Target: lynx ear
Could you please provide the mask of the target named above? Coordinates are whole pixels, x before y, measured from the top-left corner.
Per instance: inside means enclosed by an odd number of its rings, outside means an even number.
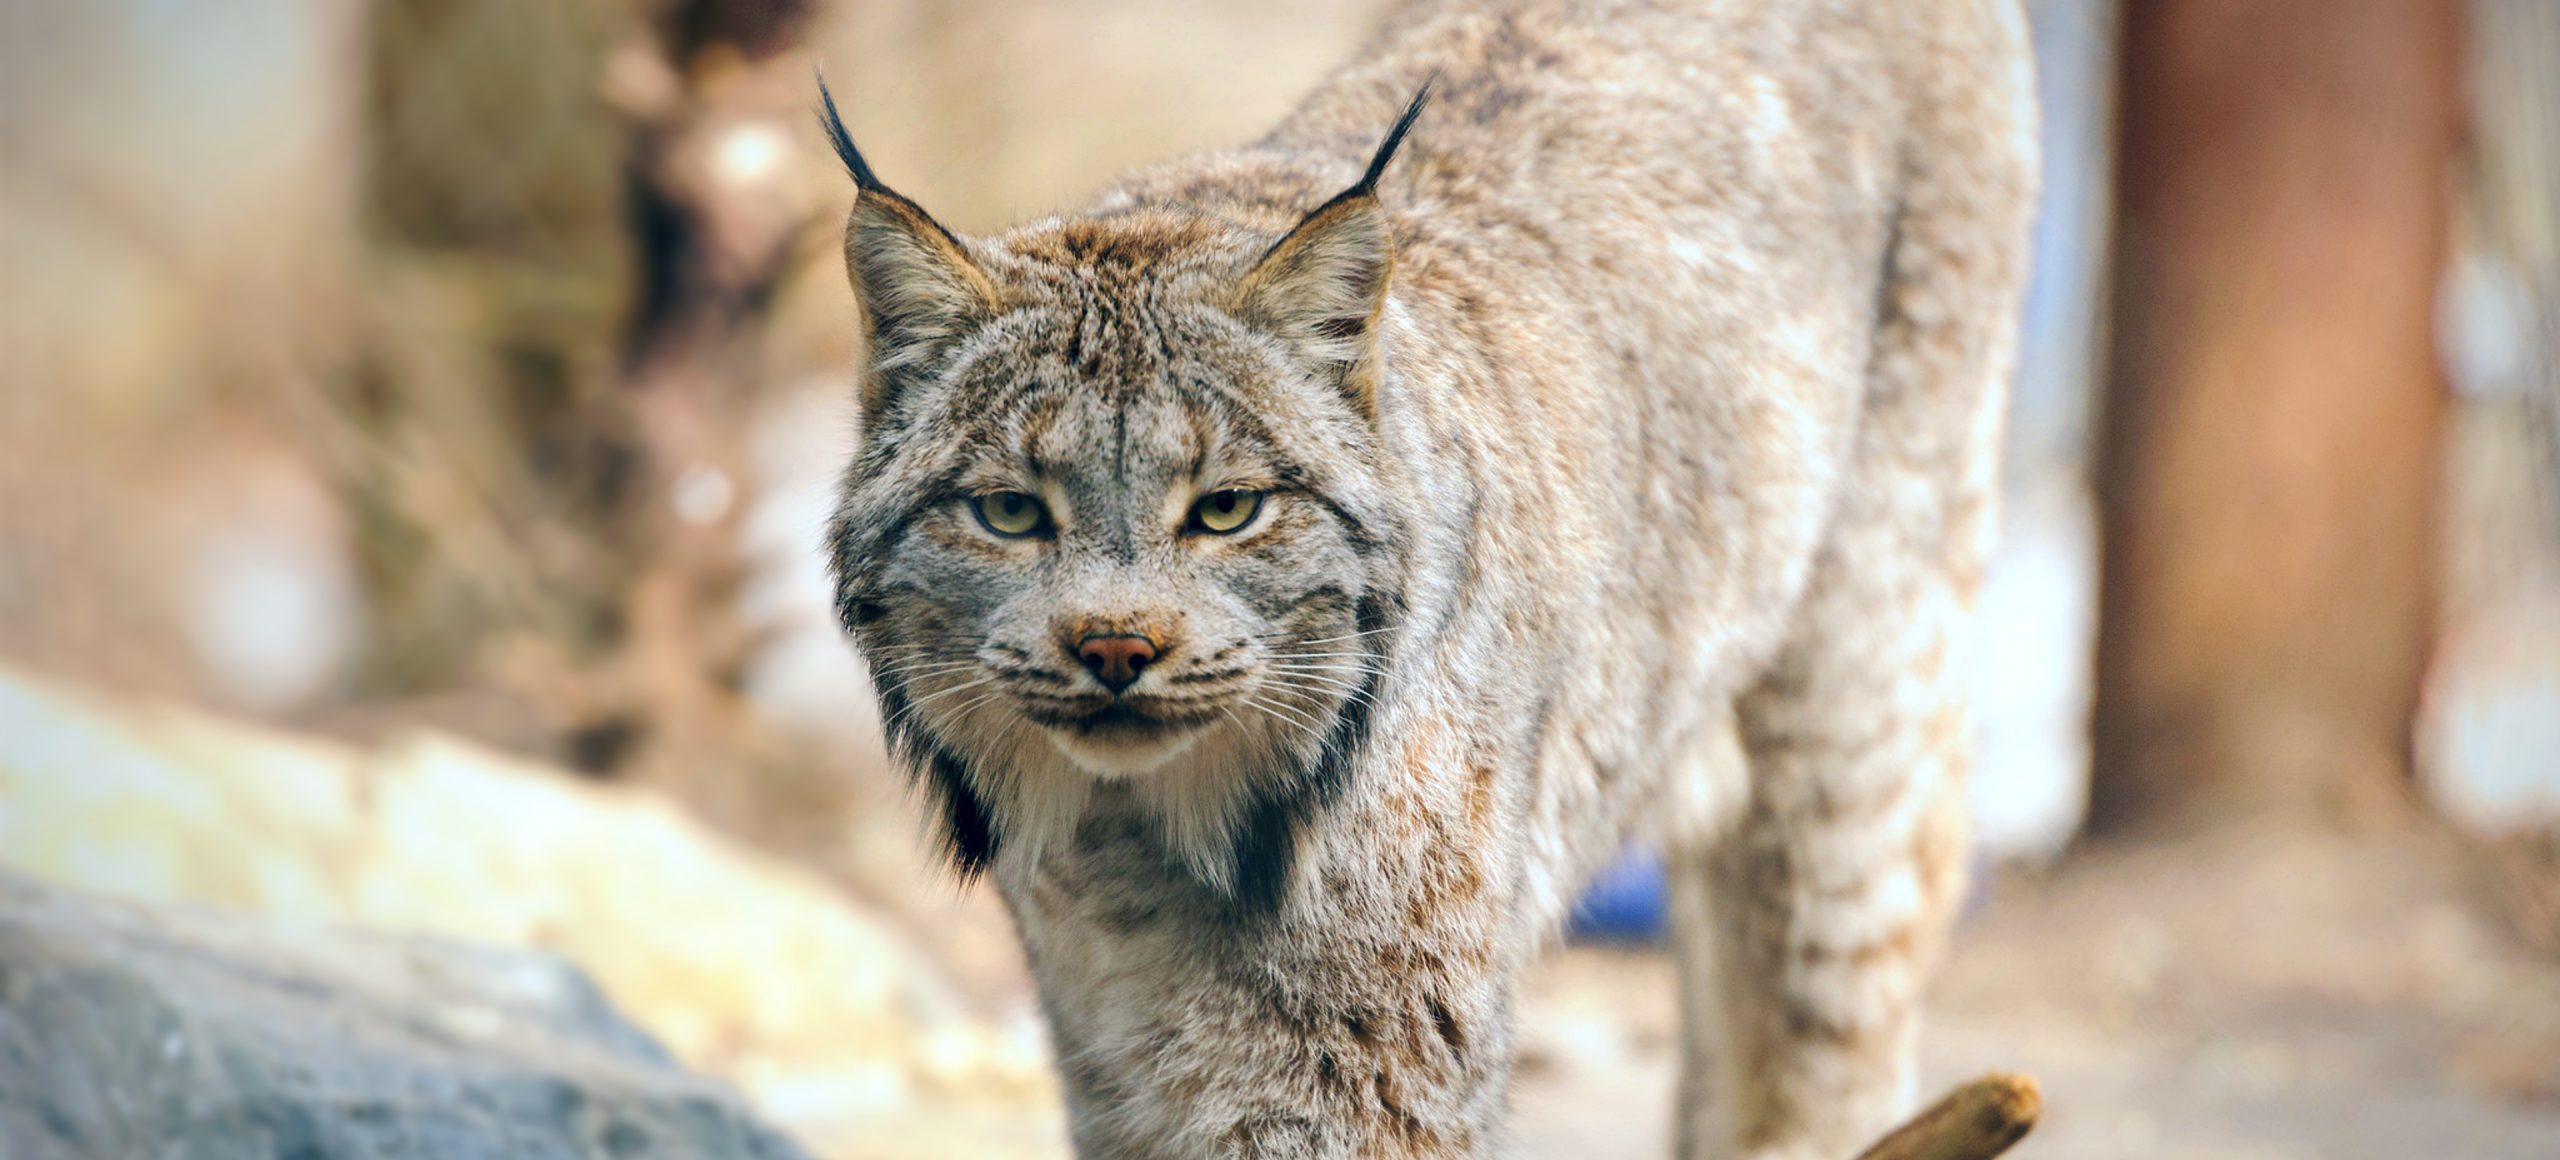
[[[868,368],[863,377],[861,405],[865,415],[876,413],[901,370],[928,360],[973,324],[993,315],[996,297],[993,285],[960,240],[912,201],[879,181],[846,132],[821,72],[818,80],[824,125],[834,149],[857,185],[858,195],[845,229],[845,259],[868,341]]]
[[[872,366],[882,371],[893,371],[927,360],[971,323],[991,316],[996,299],[992,284],[956,238],[911,201],[885,189],[862,190],[848,221],[845,244],[847,266],[866,327]]]
[[[1365,357],[1370,333],[1382,304],[1392,262],[1392,246],[1385,218],[1372,193],[1336,198],[1306,218],[1261,258],[1238,286],[1237,316],[1285,338],[1319,361],[1353,365]]]
[[[1313,359],[1342,367],[1344,381],[1365,413],[1371,405],[1375,379],[1369,363],[1375,324],[1385,299],[1394,257],[1389,224],[1376,196],[1376,184],[1429,98],[1433,81],[1427,80],[1390,130],[1359,182],[1312,212],[1259,259],[1237,286],[1236,315],[1289,341]]]

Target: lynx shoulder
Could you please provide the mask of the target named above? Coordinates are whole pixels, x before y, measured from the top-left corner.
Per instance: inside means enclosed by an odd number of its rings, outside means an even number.
[[[881,182],[828,107],[835,143],[860,189],[845,239],[867,350],[858,386],[863,427],[828,538],[844,625],[869,661],[894,750],[926,789],[954,866],[991,879],[1015,914],[1063,1068],[1077,1146],[1089,1156],[1475,1156],[1500,1152],[1515,984],[1583,880],[1631,840],[1668,852],[1684,981],[1683,1149],[1692,1156],[1845,1157],[1910,1104],[1918,985],[1959,894],[1966,731],[1956,652],[1984,558],[2036,160],[2023,20],[2013,0],[1457,0],[1411,7],[1264,139],[1134,174],[1084,212],[963,238]]]

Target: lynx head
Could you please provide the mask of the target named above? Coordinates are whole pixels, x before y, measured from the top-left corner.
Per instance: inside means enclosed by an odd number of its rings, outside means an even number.
[[[859,189],[844,244],[868,348],[859,389],[862,434],[829,536],[841,618],[870,663],[893,747],[939,801],[949,851],[964,874],[984,868],[1001,843],[1036,845],[1068,836],[1095,786],[1112,783],[1149,807],[1167,849],[1207,882],[1248,891],[1275,888],[1298,818],[1327,794],[1375,699],[1396,608],[1405,520],[1379,479],[1377,336],[1393,254],[1374,184],[1424,101],[1418,94],[1358,183],[1277,234],[1199,208],[1158,204],[1032,224],[989,239],[962,238],[877,180],[826,100],[826,128]]]

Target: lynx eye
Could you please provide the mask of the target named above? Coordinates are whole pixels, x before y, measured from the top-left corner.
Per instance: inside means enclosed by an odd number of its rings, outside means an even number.
[[[971,497],[969,505],[980,524],[992,533],[1005,538],[1024,538],[1043,532],[1049,524],[1049,514],[1040,500],[1028,494],[1015,491],[998,491]]]
[[[1262,491],[1226,490],[1206,494],[1193,505],[1189,522],[1194,530],[1219,535],[1229,535],[1241,531],[1254,521],[1266,496]]]

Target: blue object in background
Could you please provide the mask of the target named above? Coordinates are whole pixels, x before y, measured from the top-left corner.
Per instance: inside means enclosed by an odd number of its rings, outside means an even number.
[[[1590,884],[1570,916],[1566,931],[1569,940],[1588,943],[1649,944],[1661,941],[1667,932],[1667,888],[1664,865],[1657,853],[1640,848],[1630,852]],[[1988,903],[1996,862],[1977,850],[1971,862],[1972,871],[1959,915],[1970,918]]]
[[[1567,937],[1581,942],[1650,943],[1661,940],[1667,925],[1666,883],[1662,859],[1649,849],[1632,851],[1591,883],[1573,912],[1567,926]]]

